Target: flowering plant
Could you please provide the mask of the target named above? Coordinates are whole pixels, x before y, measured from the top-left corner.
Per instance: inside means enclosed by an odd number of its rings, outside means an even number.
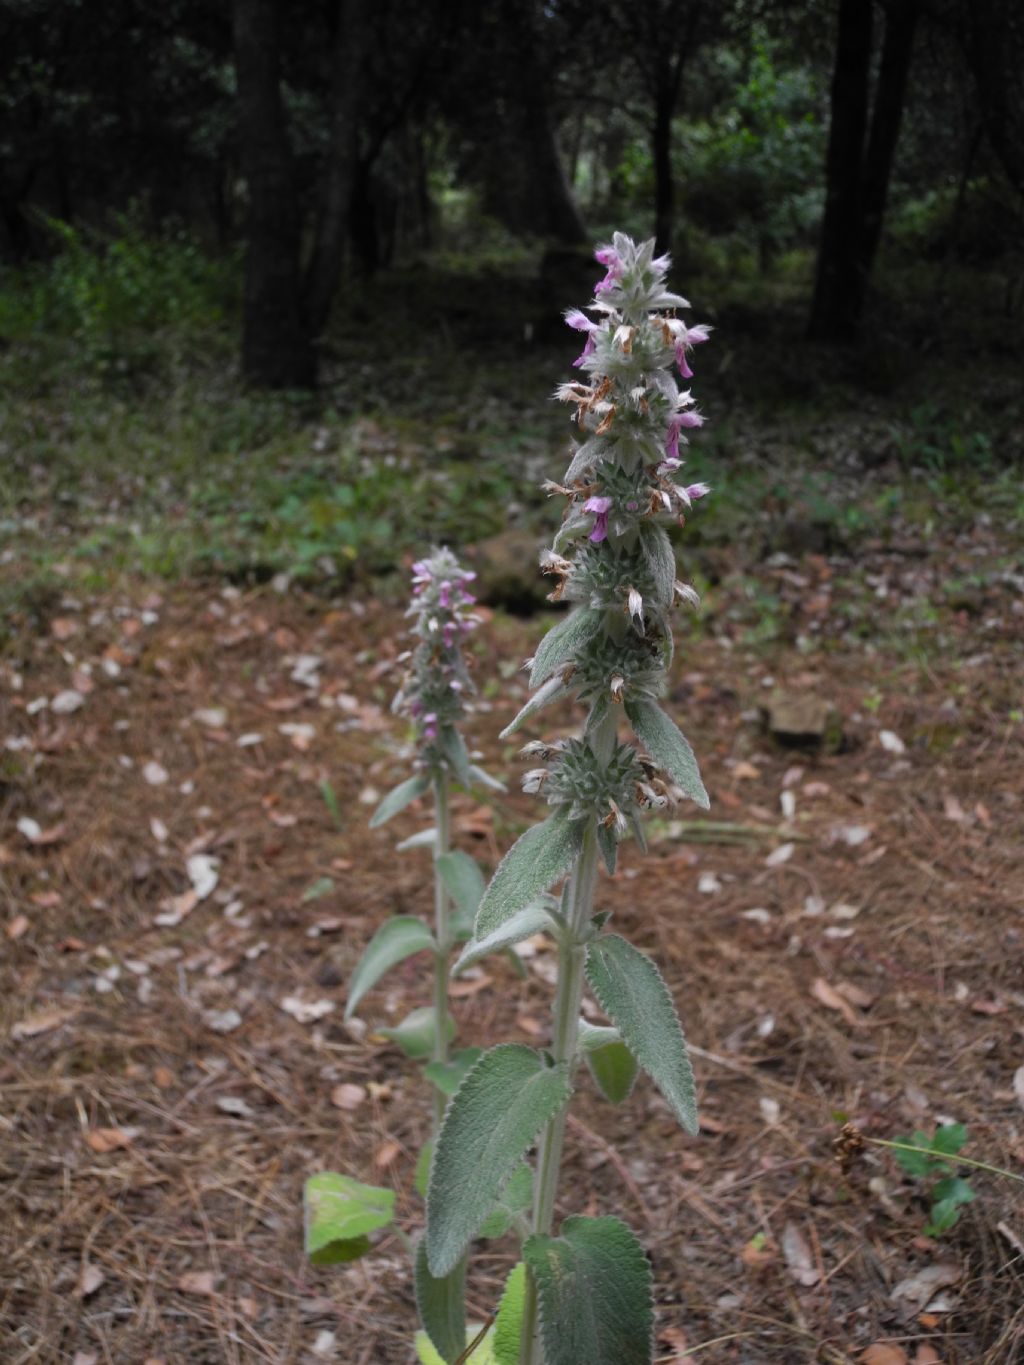
[[[653,1322],[649,1263],[631,1231],[619,1219],[570,1217],[552,1234],[567,1108],[579,1063],[585,1060],[603,1094],[616,1103],[630,1092],[638,1067],[647,1071],[688,1133],[697,1132],[694,1079],[675,1008],[654,962],[606,927],[608,916],[593,913],[598,861],[614,872],[620,840],[631,831],[643,846],[642,813],[681,797],[709,805],[692,748],[662,706],[673,652],[671,610],[677,600],[696,603],[695,590],[679,582],[667,526],[681,522],[707,486],[678,480],[686,434],[704,421],[672,372],[689,379],[691,349],[708,338],[707,327],[685,325],[676,313],[689,305],[665,287],[668,259],[618,233],[596,256],[607,269],[588,311],[567,314],[569,325],[587,336],[576,365],[584,377],[559,387],[556,396],[572,405],[580,437],[562,482],[547,487],[567,499],[563,523],[541,568],[555,580],[551,599],[571,601],[574,609],[546,634],[529,666],[532,696],[504,734],[511,734],[549,703],[574,695],[589,708],[580,736],[563,742],[527,744],[524,754],[538,764],[525,775],[525,789],[545,796],[551,813],[522,836],[500,863],[478,907],[473,937],[460,962],[515,943],[544,927],[558,943],[558,974],[550,1050],[503,1044],[480,1055],[449,1103],[433,1155],[427,1198],[426,1266],[439,1298],[495,1204],[529,1171],[524,1158],[539,1139],[530,1215],[523,1225],[522,1254],[498,1321],[516,1301],[515,1348],[494,1349],[502,1365],[646,1365],[652,1358]],[[585,981],[612,1023],[595,1029],[579,1018]],[[567,875],[560,902],[538,898]],[[619,736],[625,721],[635,743]]]

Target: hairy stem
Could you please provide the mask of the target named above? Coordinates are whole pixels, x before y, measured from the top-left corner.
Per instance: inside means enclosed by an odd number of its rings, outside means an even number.
[[[556,1062],[565,1062],[571,1069],[575,1061],[586,952],[586,938],[592,915],[598,865],[597,823],[592,815],[585,830],[581,849],[570,882],[567,906],[567,930],[560,944],[558,977],[554,1007],[554,1033],[551,1051]],[[568,1104],[547,1125],[539,1142],[535,1195],[531,1233],[550,1235],[560,1171]],[[519,1365],[543,1365],[543,1350],[540,1339],[536,1287],[531,1274],[527,1274]],[[615,715],[611,712],[598,728],[591,742],[597,756],[606,759],[614,746],[616,735]]]
[[[435,895],[435,936],[437,944],[434,972],[433,997],[435,1032],[431,1061],[443,1063],[448,1062],[448,962],[452,945],[448,892],[437,866],[437,860],[449,851],[450,833],[448,775],[440,771],[434,778],[436,841],[434,869]],[[446,1106],[446,1095],[435,1086],[433,1136],[437,1137]]]

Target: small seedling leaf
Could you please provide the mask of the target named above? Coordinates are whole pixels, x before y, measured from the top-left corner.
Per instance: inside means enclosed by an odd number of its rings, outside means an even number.
[[[337,1172],[322,1172],[309,1177],[304,1187],[305,1249],[312,1263],[322,1265],[352,1260],[364,1255],[370,1246],[368,1234],[391,1223],[394,1215],[395,1195],[391,1190],[369,1186]]]

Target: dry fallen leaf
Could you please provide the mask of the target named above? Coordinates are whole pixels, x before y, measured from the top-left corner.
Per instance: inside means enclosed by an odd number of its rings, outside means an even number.
[[[895,1286],[890,1295],[891,1299],[902,1307],[909,1317],[925,1309],[940,1290],[958,1283],[962,1275],[962,1266],[952,1262],[939,1262],[921,1268]]]
[[[658,1358],[669,1362],[673,1365],[697,1365],[696,1357],[692,1356],[688,1350],[688,1342],[685,1334],[681,1328],[670,1326],[658,1331],[658,1342],[672,1348],[675,1353],[671,1356]]]
[[[330,1096],[331,1102],[335,1107],[347,1111],[353,1111],[367,1099],[367,1091],[363,1086],[351,1083],[342,1083],[333,1088]]]
[[[1014,1092],[1021,1108],[1024,1109],[1024,1065],[1018,1067],[1014,1074],[1013,1083]]]
[[[821,1274],[814,1263],[810,1248],[803,1234],[794,1222],[788,1222],[785,1226],[782,1237],[782,1250],[791,1276],[799,1284],[807,1288],[818,1283]]]
[[[313,1001],[307,1001],[297,996],[287,996],[280,1001],[280,1008],[301,1023],[306,1024],[314,1022],[333,1012],[336,1007],[334,1002],[324,999]]]
[[[759,769],[748,761],[742,760],[737,762],[732,771],[732,776],[738,780],[755,780],[759,778],[761,774]]]
[[[914,1359],[913,1365],[942,1365],[941,1358],[933,1346],[929,1343],[921,1343],[917,1348]]]
[[[76,1011],[71,1009],[54,1008],[36,1013],[15,1024],[11,1031],[11,1038],[15,1041],[34,1037],[53,1030],[74,1017]]]
[[[199,1295],[213,1296],[215,1292],[216,1278],[212,1271],[190,1271],[182,1274],[178,1279],[177,1286],[182,1292]]]
[[[819,976],[811,986],[811,994],[816,1000],[827,1008],[840,1013],[851,1028],[859,1027],[860,1022],[846,998],[823,978]]]
[[[153,1077],[154,1082],[159,1089],[164,1090],[171,1088],[175,1083],[176,1078],[173,1072],[167,1066],[159,1065],[154,1068]]]
[[[74,1292],[76,1297],[86,1299],[96,1292],[105,1281],[105,1275],[97,1266],[87,1264],[82,1267]]]
[[[25,915],[19,914],[7,923],[5,930],[6,936],[13,941],[19,939],[26,933],[30,926],[30,922]]]
[[[391,1166],[398,1156],[401,1150],[400,1146],[397,1142],[389,1140],[380,1147],[374,1157],[374,1165],[377,1170],[384,1170]]]
[[[85,1138],[87,1144],[95,1153],[102,1154],[131,1146],[136,1131],[130,1129],[116,1128],[97,1128],[86,1133]]]
[[[897,1345],[885,1343],[876,1343],[866,1349],[861,1358],[862,1365],[908,1365],[908,1358],[902,1348]]]

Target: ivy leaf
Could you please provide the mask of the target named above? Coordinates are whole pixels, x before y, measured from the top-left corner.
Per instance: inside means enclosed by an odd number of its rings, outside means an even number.
[[[545,1365],[651,1365],[653,1342],[652,1277],[648,1259],[630,1229],[617,1218],[570,1217],[563,1223],[559,1237],[533,1235],[524,1243],[523,1257],[537,1285]]]
[[[569,695],[570,689],[562,680],[559,675],[547,680],[526,703],[514,719],[500,734],[499,738],[504,739],[512,735],[531,716],[546,706]]]
[[[640,699],[625,701],[626,713],[636,734],[652,758],[682,790],[684,794],[705,809],[709,808],[710,802],[700,776],[699,768],[691,746],[668,715],[654,702]]]
[[[526,1286],[526,1264],[520,1261],[509,1274],[494,1325],[493,1349],[497,1365],[518,1365],[519,1359]]]
[[[585,971],[588,981],[599,1003],[617,1027],[626,1046],[669,1103],[684,1129],[695,1136],[698,1128],[694,1078],[680,1023],[666,985],[653,961],[617,935],[605,935],[589,944]]]
[[[397,786],[383,798],[371,818],[369,823],[371,828],[375,828],[391,819],[429,789],[431,780],[427,774],[421,773],[413,776]]]
[[[435,1010],[431,1005],[412,1010],[397,1026],[376,1030],[383,1036],[395,1042],[408,1058],[417,1059],[426,1057],[432,1052],[436,1033]],[[455,1029],[453,1021],[448,1016],[446,1033],[449,1041],[454,1037]]]
[[[427,1262],[425,1239],[421,1237],[416,1246],[414,1261],[414,1286],[416,1303],[420,1320],[437,1352],[445,1362],[455,1361],[463,1352],[466,1342],[466,1330],[464,1304],[465,1296],[466,1261],[462,1257],[446,1277],[434,1278]]]
[[[350,979],[345,1018],[349,1019],[364,996],[388,970],[411,955],[427,949],[438,950],[432,934],[423,922],[413,916],[396,916],[382,925],[366,948]]]
[[[484,895],[477,914],[475,934],[480,941],[493,932],[542,893],[569,870],[578,855],[582,840],[582,824],[570,822],[565,808],[558,808],[548,819],[528,830],[510,849],[499,864]]]
[[[394,1215],[395,1195],[391,1190],[369,1186],[337,1172],[322,1172],[309,1177],[304,1188],[305,1250],[312,1264],[327,1265],[356,1259],[368,1252],[370,1244],[368,1234],[391,1223]]]
[[[436,865],[446,888],[461,916],[466,918],[471,924],[476,914],[486,886],[484,875],[475,860],[459,849],[442,855],[437,860]]]
[[[554,672],[565,662],[574,658],[577,653],[593,636],[602,624],[604,612],[590,608],[577,608],[564,617],[547,632],[537,649],[531,669],[529,684],[533,690],[549,679]]]
[[[452,974],[456,975],[491,953],[499,952],[540,932],[555,933],[555,927],[548,911],[541,900],[516,912],[483,939],[473,939],[467,943],[452,969]]]
[[[456,1092],[465,1076],[482,1054],[482,1048],[471,1047],[454,1052],[448,1062],[430,1062],[424,1069],[424,1075],[444,1094],[450,1097]]]
[[[523,1164],[514,1173],[479,1230],[478,1236],[487,1239],[495,1239],[504,1235],[512,1226],[517,1215],[531,1206],[533,1201],[533,1173],[529,1165]]]
[[[594,1027],[582,1018],[579,1022],[579,1045],[587,1065],[601,1093],[613,1104],[622,1103],[632,1091],[638,1069],[637,1061],[623,1042],[617,1029]]]
[[[505,1044],[483,1053],[448,1105],[437,1140],[428,1189],[426,1243],[431,1271],[436,1277],[446,1275],[459,1260],[542,1128],[563,1106],[572,1092],[566,1065],[549,1066],[541,1055],[522,1045]]]

